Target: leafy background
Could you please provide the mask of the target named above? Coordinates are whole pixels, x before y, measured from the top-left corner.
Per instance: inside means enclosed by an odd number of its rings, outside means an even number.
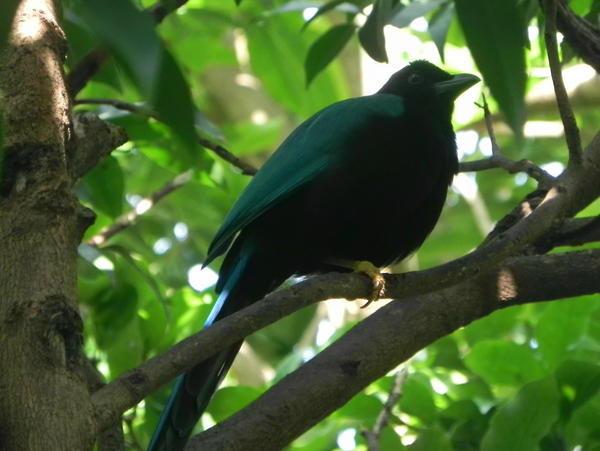
[[[453,71],[476,72],[483,77],[491,102],[499,143],[505,156],[531,159],[556,175],[566,162],[566,151],[552,96],[542,36],[544,23],[536,0],[384,0],[368,1],[190,0],[156,27],[147,10],[154,1],[72,0],[65,2],[63,21],[70,45],[68,70],[101,41],[113,56],[76,99],[116,99],[138,105],[140,111],[132,113],[106,105],[92,106],[82,103],[76,111],[95,110],[102,118],[125,127],[131,139],[85,178],[77,189],[81,199],[98,214],[80,249],[80,291],[87,353],[109,380],[199,330],[214,298],[212,287],[218,264],[199,272],[211,237],[250,178],[197,143],[198,136],[221,144],[253,165],[260,166],[291,129],[322,107],[347,97],[373,92],[391,73],[413,59],[426,58]],[[400,367],[406,374],[400,398],[381,437],[381,449],[450,450],[533,450],[600,449],[600,303],[597,296],[502,310],[432,344]],[[335,299],[293,315],[249,337],[239,358],[201,420],[204,428],[227,417],[305,361],[378,306],[361,310],[353,303]],[[495,223],[536,185],[524,175],[496,170],[458,176],[437,229],[417,254],[394,270],[427,268],[457,258],[475,247]],[[387,398],[398,369],[378,381],[288,447],[292,450],[367,449],[361,430],[371,429]],[[594,74],[563,44],[567,80],[585,143],[596,130],[600,119]],[[461,159],[470,160],[489,156],[490,148],[478,107],[480,86],[461,97],[455,115]],[[128,448],[144,449],[171,389],[167,386],[124,415]],[[135,223],[99,246],[92,238],[130,211],[141,213]],[[147,198],[190,168],[189,181],[152,206]],[[577,13],[597,22],[598,0],[574,0],[569,3]],[[584,213],[599,214],[597,204]]]

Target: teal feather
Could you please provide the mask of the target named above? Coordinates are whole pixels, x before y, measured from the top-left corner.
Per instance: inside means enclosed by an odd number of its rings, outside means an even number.
[[[376,94],[370,96],[348,99],[332,105],[320,111],[293,131],[256,175],[234,205],[216,235],[209,249],[205,266],[226,251],[238,232],[275,205],[282,202],[297,190],[314,180],[321,174],[344,162],[347,152],[351,151],[357,135],[367,126],[382,120],[402,117],[404,110],[403,98],[389,94]]]

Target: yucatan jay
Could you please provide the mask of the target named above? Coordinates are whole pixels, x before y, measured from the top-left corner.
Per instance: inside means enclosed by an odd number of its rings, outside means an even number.
[[[382,268],[404,258],[420,246],[437,221],[446,197],[448,187],[458,169],[455,138],[451,123],[454,99],[479,79],[469,74],[452,75],[425,61],[415,61],[393,75],[376,94],[342,101],[327,107],[312,116],[291,133],[255,176],[232,208],[210,245],[205,265],[226,252],[215,291],[220,294],[206,322],[206,327],[260,299],[292,275],[348,269],[348,263],[365,261]],[[181,450],[216,389],[230,367],[240,347],[239,343],[198,365],[179,379],[158,426],[149,450]]]

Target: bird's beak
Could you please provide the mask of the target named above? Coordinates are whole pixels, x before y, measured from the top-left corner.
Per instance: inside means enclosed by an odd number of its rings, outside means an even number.
[[[449,94],[452,98],[456,98],[463,92],[467,89],[475,84],[480,81],[479,77],[471,74],[456,74],[449,80],[441,82],[435,83],[434,87],[437,94]]]

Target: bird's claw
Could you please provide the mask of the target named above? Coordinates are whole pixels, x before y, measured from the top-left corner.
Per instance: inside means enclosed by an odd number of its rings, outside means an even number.
[[[363,273],[371,279],[372,285],[372,289],[367,301],[361,308],[365,308],[382,297],[385,291],[385,280],[379,269],[371,263],[366,261],[357,262],[354,268],[354,271]]]

